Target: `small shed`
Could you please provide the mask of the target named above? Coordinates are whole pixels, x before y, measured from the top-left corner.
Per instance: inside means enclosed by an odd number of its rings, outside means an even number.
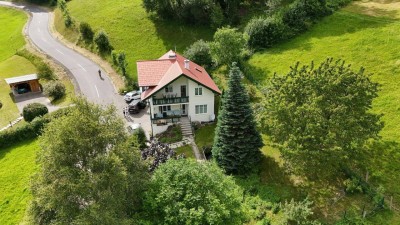
[[[38,75],[36,74],[28,74],[30,75],[18,76],[19,77],[6,78],[5,80],[12,90],[14,94],[22,94],[30,92],[40,92],[41,90]]]

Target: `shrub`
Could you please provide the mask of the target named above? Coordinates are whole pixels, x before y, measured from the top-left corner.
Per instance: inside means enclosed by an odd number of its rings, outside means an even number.
[[[49,96],[53,98],[53,100],[56,100],[61,98],[65,95],[66,91],[65,85],[59,81],[52,81],[48,83],[44,86],[44,93]]]
[[[23,117],[25,121],[30,122],[35,118],[39,116],[42,116],[48,113],[48,108],[44,105],[40,103],[33,103],[26,105],[23,109]]]
[[[97,32],[94,38],[94,42],[95,42],[100,52],[105,53],[110,51],[111,49],[111,47],[108,36],[105,31],[101,30],[102,31]]]
[[[64,23],[67,28],[71,27],[73,23],[72,19],[69,13],[70,12],[66,10],[64,13]]]
[[[353,177],[350,179],[351,178],[344,180],[345,189],[347,193],[358,193],[356,192],[362,193],[363,191],[360,181],[361,180],[356,177]]]
[[[284,35],[285,27],[281,20],[275,17],[271,17],[267,18],[256,18],[251,20],[247,25],[244,32],[248,35],[248,43],[249,47],[255,49],[271,47],[274,44],[284,39]]]
[[[184,56],[196,63],[202,66],[209,67],[211,67],[212,63],[212,58],[211,56],[209,43],[206,42],[202,40],[198,40],[188,47],[184,53]]]
[[[0,132],[0,149],[3,149],[12,145],[19,142],[35,138],[39,135],[41,134],[42,129],[46,123],[47,124],[50,120],[47,115],[43,117],[38,117],[29,123],[14,129],[9,129],[5,131]]]
[[[289,6],[289,8],[283,15],[283,22],[291,28],[294,33],[298,33],[308,29],[309,26],[317,19],[329,14],[331,11],[327,8],[325,0],[297,0]]]
[[[42,78],[49,80],[54,79],[54,75],[52,70],[47,64],[43,63],[39,63],[38,68],[37,66],[38,70],[38,75],[41,79]]]
[[[241,54],[245,46],[246,42],[243,36],[243,34],[236,29],[228,27],[223,27],[225,28],[218,29],[214,35],[214,41],[210,45],[211,54],[218,64],[225,65],[231,65],[232,62],[237,62],[241,60]]]
[[[93,41],[94,33],[91,27],[88,23],[84,22],[81,22],[79,26],[79,30],[83,39],[90,42]]]
[[[169,160],[158,168],[152,177],[149,187],[144,196],[144,204],[151,217],[154,224],[242,224],[243,213],[241,205],[242,197],[242,191],[232,178],[224,175],[222,170],[212,163],[198,163],[193,160],[181,160]]]
[[[36,55],[30,52],[26,49],[20,49],[22,50],[18,50],[16,54],[27,59],[28,60],[34,65],[38,68],[38,74],[39,78],[44,79],[50,80],[54,79],[54,73],[52,69],[43,59]]]
[[[176,2],[178,1],[164,0],[143,0],[143,5],[147,12],[154,12],[160,17],[166,19],[173,19],[181,21],[192,24],[205,24],[209,25],[213,28],[218,28],[226,21],[233,23],[237,22],[238,16],[238,7],[241,2],[236,0],[234,1],[200,0],[182,1]]]

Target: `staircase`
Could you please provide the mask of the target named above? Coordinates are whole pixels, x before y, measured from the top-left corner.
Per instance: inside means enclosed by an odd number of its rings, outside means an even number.
[[[180,125],[183,137],[184,136],[189,136],[193,135],[192,130],[192,128],[190,120],[189,121],[188,117],[182,117],[180,120]]]

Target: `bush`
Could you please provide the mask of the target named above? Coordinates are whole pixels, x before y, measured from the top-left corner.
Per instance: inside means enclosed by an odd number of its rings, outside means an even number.
[[[144,204],[151,219],[154,224],[243,224],[243,213],[241,205],[242,197],[242,191],[232,178],[223,174],[222,170],[212,163],[198,163],[193,160],[181,160],[169,160],[157,169],[152,177],[149,187],[144,196]]]
[[[353,177],[350,179],[351,178],[344,180],[345,189],[347,193],[361,193],[363,192],[363,188],[362,188],[360,179],[357,178],[357,177]]]
[[[68,10],[67,9],[64,13],[63,18],[64,16],[64,23],[67,28],[71,27],[73,23],[73,22]]]
[[[94,42],[95,42],[100,52],[105,53],[110,51],[111,49],[111,47],[108,36],[105,31],[101,30],[102,31],[97,32],[94,38]]]
[[[209,43],[206,42],[202,40],[199,40],[195,42],[185,50],[184,55],[186,57],[192,61],[202,66],[207,67],[211,67],[212,63],[212,59],[210,49]]]
[[[143,5],[147,12],[154,12],[160,17],[166,19],[173,19],[181,21],[185,23],[196,24],[206,24],[213,28],[217,28],[221,26],[225,21],[232,23],[236,23],[238,18],[238,7],[241,2],[236,0],[234,1],[200,0],[182,1],[176,2],[178,1],[166,0],[143,0]]]
[[[36,55],[32,53],[25,49],[21,49],[23,50],[18,50],[16,54],[27,59],[28,60],[34,65],[38,68],[38,74],[39,78],[43,79],[52,80],[54,79],[54,73],[52,69],[49,65],[45,63],[43,59]]]
[[[91,27],[88,23],[84,22],[81,22],[79,26],[79,30],[83,39],[90,42],[93,41],[94,33]]]
[[[42,116],[48,113],[48,108],[44,105],[40,103],[33,103],[26,105],[23,109],[23,117],[25,121],[30,122],[35,118],[41,116]]]
[[[284,39],[285,27],[281,20],[275,17],[271,17],[267,18],[256,18],[251,20],[247,25],[244,32],[248,35],[248,44],[250,48],[255,49],[265,48],[270,47],[274,44]]]
[[[35,138],[41,134],[42,129],[46,123],[47,124],[50,120],[47,115],[43,117],[38,117],[29,123],[14,129],[9,129],[5,131],[0,132],[0,149],[3,149],[19,142]]]
[[[236,29],[228,27],[223,28],[219,29],[215,32],[214,37],[214,41],[210,45],[211,54],[218,64],[223,65],[230,65],[234,62],[239,62],[241,59],[241,53],[245,47],[246,41],[243,36],[243,34]]]
[[[291,28],[294,33],[298,33],[307,30],[312,23],[316,20],[324,16],[329,14],[331,12],[327,7],[325,0],[297,0],[289,6],[289,8],[283,15],[283,22]]]
[[[48,83],[44,86],[44,93],[49,96],[53,98],[53,100],[56,100],[61,98],[65,95],[66,91],[65,85],[59,81],[52,81]]]

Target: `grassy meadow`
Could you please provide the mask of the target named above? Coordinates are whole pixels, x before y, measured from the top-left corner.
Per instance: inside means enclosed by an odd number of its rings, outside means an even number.
[[[374,146],[369,156],[371,160],[367,166],[372,174],[371,182],[376,187],[380,184],[385,185],[387,196],[394,196],[394,201],[398,206],[400,202],[399,172],[400,168],[399,144],[400,140],[400,81],[399,77],[400,71],[400,38],[399,34],[400,26],[399,14],[400,10],[400,3],[395,7],[388,7],[392,1],[358,1],[324,19],[312,27],[309,31],[298,37],[252,56],[248,63],[252,72],[251,77],[261,88],[275,72],[279,75],[289,72],[289,67],[298,62],[307,65],[313,60],[317,65],[328,57],[345,60],[355,71],[362,67],[366,68],[365,72],[373,74],[372,79],[382,85],[378,96],[373,103],[372,111],[382,114],[385,126],[381,133],[385,144]],[[364,196],[356,195],[345,197],[332,208],[327,200],[322,198],[329,195],[321,192],[316,195],[322,196],[319,202],[321,210],[321,216],[325,217],[329,223],[331,219],[340,217],[339,213],[352,207],[360,209],[364,203],[369,201]],[[398,224],[400,220],[399,212],[392,212],[386,211],[371,218],[374,224]],[[270,148],[266,153],[267,157],[279,158],[279,153]],[[322,188],[314,187],[312,191],[325,190]]]
[[[174,48],[179,52],[183,52],[190,44],[199,39],[209,40],[212,39],[213,32],[209,27],[191,26],[176,22],[156,20],[154,16],[148,15],[142,5],[142,0],[134,0],[130,1],[118,0],[76,0],[68,2],[68,7],[72,18],[77,21],[89,23],[95,31],[102,29],[108,33],[112,46],[117,50],[124,50],[126,54],[128,62],[128,73],[136,79],[136,61],[154,59],[158,58],[169,50]],[[66,29],[60,16],[59,10],[56,10],[55,28],[71,42],[77,42],[79,37],[77,30],[73,31]]]
[[[29,190],[30,180],[31,176],[37,168],[36,161],[36,153],[39,148],[38,141],[32,140],[34,141],[27,141],[13,146],[6,149],[1,149],[0,154],[0,184],[1,188],[0,195],[0,224],[5,225],[18,224],[23,219],[27,204],[31,198],[31,195]]]

